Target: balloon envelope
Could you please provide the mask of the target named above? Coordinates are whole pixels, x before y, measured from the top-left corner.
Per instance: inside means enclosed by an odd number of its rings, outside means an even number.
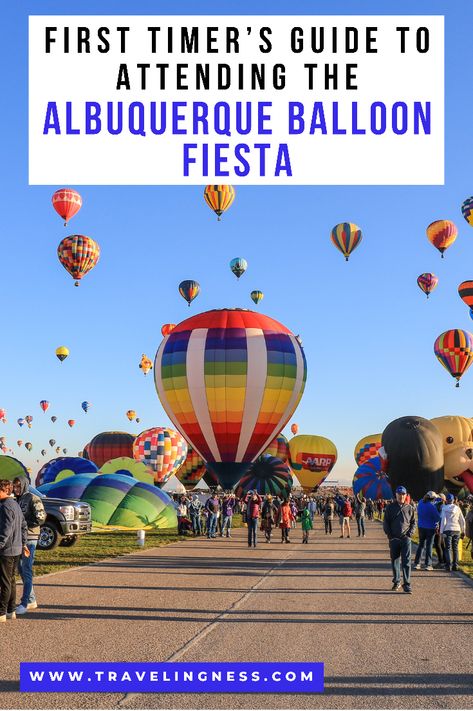
[[[461,329],[452,329],[441,334],[436,340],[434,344],[434,351],[437,358],[443,366],[457,381],[457,387],[458,387],[460,379],[470,366],[473,360],[473,335],[470,333]]]
[[[11,481],[18,476],[25,476],[30,480],[26,467],[17,459],[8,455],[0,456],[0,479],[6,479]]]
[[[452,222],[448,220],[437,220],[429,225],[426,230],[427,236],[432,245],[438,249],[442,256],[446,249],[453,244],[456,239],[458,232],[456,225]]]
[[[378,451],[381,446],[382,433],[371,435],[362,438],[355,446],[354,453],[354,457],[357,464],[361,465],[369,459],[378,455]]]
[[[143,462],[155,472],[155,484],[163,486],[172,475],[178,470],[185,460],[187,453],[187,444],[181,434],[170,428],[156,427],[143,431],[135,440],[133,446],[133,455],[135,459]]]
[[[255,491],[261,495],[270,494],[274,496],[278,496],[287,497],[293,485],[292,473],[290,467],[277,458],[267,455],[263,455],[252,464],[247,472],[242,477],[236,489],[236,496],[240,498],[248,493],[248,491]]]
[[[387,476],[382,470],[382,465],[380,457],[376,456],[364,461],[360,466],[355,473],[353,480],[353,490],[355,495],[362,494],[365,498],[374,500],[379,499],[392,499],[394,495]]]
[[[164,409],[175,425],[218,477],[223,488],[232,488],[252,462],[281,431],[294,412],[303,394],[306,377],[306,363],[303,351],[295,336],[283,325],[262,314],[240,309],[223,309],[202,313],[180,323],[160,345],[155,362],[155,381],[158,394]]]
[[[289,444],[287,438],[283,434],[279,434],[268,446],[264,451],[262,456],[269,455],[278,459],[285,463],[289,460]]]
[[[353,223],[340,223],[333,228],[331,234],[331,239],[332,243],[345,257],[346,261],[348,261],[350,255],[362,240],[362,233],[359,227]]]
[[[189,306],[193,300],[197,297],[200,292],[200,287],[199,283],[193,280],[183,280],[179,285],[179,291],[181,295],[187,302]]]
[[[207,204],[217,215],[219,220],[223,212],[229,208],[233,202],[235,197],[235,189],[230,185],[207,185],[204,191],[204,198]]]
[[[187,491],[192,490],[199,482],[203,477],[206,471],[206,466],[204,461],[196,451],[188,444],[188,449],[186,459],[176,473],[176,476]]]
[[[54,192],[52,199],[52,203],[55,210],[62,218],[65,222],[65,227],[68,221],[79,211],[82,205],[82,198],[78,192],[70,188],[62,188]]]
[[[95,436],[91,441],[83,450],[83,454],[86,454],[88,459],[92,461],[100,468],[106,461],[120,457],[133,457],[133,448],[134,436],[128,433],[122,432],[112,431],[110,432],[103,432]]]
[[[422,273],[417,279],[417,283],[420,288],[426,295],[428,299],[430,294],[437,287],[438,283],[438,277],[431,273]]]
[[[295,475],[305,490],[312,490],[324,481],[333,468],[337,460],[337,450],[335,444],[330,440],[324,437],[315,435],[298,435],[289,441],[290,457],[290,463]]]
[[[103,464],[100,469],[100,473],[105,474],[117,473],[118,474],[131,476],[140,481],[153,485],[154,483],[154,472],[144,463],[128,457],[118,457]]]
[[[233,273],[238,279],[244,274],[247,269],[248,264],[244,258],[240,257],[235,257],[237,258],[232,259],[230,263],[230,268]]]
[[[79,282],[89,271],[95,267],[99,260],[100,256],[100,246],[92,239],[84,235],[72,235],[63,239],[58,246],[57,252],[59,260],[68,273],[76,280],[76,287]]]
[[[70,476],[86,473],[95,473],[98,471],[97,467],[94,463],[79,457],[59,457],[51,460],[43,465],[36,477],[35,484],[37,487],[42,485],[66,478]]]

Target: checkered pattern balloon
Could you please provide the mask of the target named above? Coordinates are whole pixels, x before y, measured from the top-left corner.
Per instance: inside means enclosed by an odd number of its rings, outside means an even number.
[[[77,284],[99,261],[100,253],[100,246],[92,239],[84,235],[72,235],[63,239],[60,243],[57,251],[59,260],[63,266],[76,281]]]
[[[378,451],[381,446],[382,434],[373,434],[375,435],[370,435],[363,438],[355,445],[354,456],[357,465],[361,465],[369,459],[378,455]]]
[[[155,484],[163,486],[167,481],[182,465],[186,459],[188,447],[186,442],[182,436],[173,429],[160,427],[156,427],[144,431],[136,438],[133,444],[133,455],[135,459],[143,462],[155,472]]]

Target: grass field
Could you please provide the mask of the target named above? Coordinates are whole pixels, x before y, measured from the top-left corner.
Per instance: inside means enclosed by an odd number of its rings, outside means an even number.
[[[60,546],[50,551],[37,551],[35,556],[34,571],[35,576],[58,572],[73,567],[82,566],[108,558],[119,556],[142,549],[137,544],[137,532],[116,531],[94,532],[81,536],[78,542],[70,548]],[[179,536],[176,529],[166,530],[146,531],[145,544],[142,548],[150,548],[163,546],[181,540],[185,540],[193,536]],[[234,515],[233,520],[233,527],[241,527],[241,515]]]

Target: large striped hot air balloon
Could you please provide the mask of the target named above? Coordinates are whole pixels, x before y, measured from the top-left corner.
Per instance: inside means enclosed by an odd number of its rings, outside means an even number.
[[[340,223],[333,228],[331,234],[331,240],[333,244],[345,257],[346,261],[348,261],[350,255],[354,249],[358,246],[362,239],[362,233],[359,227],[353,223]]]
[[[66,226],[68,221],[79,211],[82,205],[82,198],[78,192],[69,188],[61,188],[54,193],[52,197],[52,203],[55,210],[65,221],[63,226]]]
[[[177,472],[186,459],[188,446],[186,442],[179,432],[167,427],[155,427],[144,431],[137,436],[133,445],[133,458],[143,462],[154,471],[154,480],[156,485],[163,486],[173,474]]]
[[[94,462],[99,468],[107,461],[119,457],[133,457],[133,444],[135,437],[131,434],[123,432],[112,431],[110,432],[103,432],[95,436],[88,445],[83,448],[83,452],[84,458],[87,458]]]
[[[446,220],[438,220],[431,223],[426,229],[427,236],[430,242],[438,249],[443,259],[444,253],[447,248],[453,244],[457,237],[458,231],[457,227],[452,221]]]
[[[100,246],[92,239],[84,235],[72,235],[63,239],[60,243],[57,251],[59,260],[63,266],[75,280],[75,286],[79,286],[79,281],[92,269],[96,266],[100,256]]]
[[[473,306],[473,280],[468,280],[461,283],[458,288],[458,292],[460,297],[467,306],[471,309]]]
[[[438,277],[431,273],[424,273],[419,275],[417,279],[417,283],[420,288],[426,295],[428,299],[431,292],[435,290],[438,284]]]
[[[204,191],[204,198],[207,204],[217,215],[220,222],[222,213],[228,209],[234,201],[235,195],[235,189],[230,185],[207,185]]]
[[[460,379],[470,366],[473,360],[473,335],[469,332],[459,329],[451,329],[441,334],[436,340],[434,344],[434,351],[439,361],[450,374],[457,380],[456,387],[459,387],[459,383]]]
[[[264,315],[243,309],[224,309],[205,312],[183,321],[161,343],[155,359],[155,381],[158,395],[167,414],[192,447],[197,450],[217,476],[223,488],[228,489],[235,485],[254,460],[281,431],[296,409],[304,389],[306,377],[306,365],[304,353],[296,337],[282,324]]]
[[[262,455],[269,455],[273,457],[277,458],[284,463],[288,461],[289,457],[289,444],[287,438],[283,434],[279,434],[267,447],[264,451]]]
[[[324,437],[315,435],[297,435],[289,441],[290,455],[290,463],[294,473],[306,493],[312,491],[317,487],[325,480],[337,461],[337,450],[335,444],[330,440]]]

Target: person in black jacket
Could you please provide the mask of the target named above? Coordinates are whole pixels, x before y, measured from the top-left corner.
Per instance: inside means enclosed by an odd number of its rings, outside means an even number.
[[[16,589],[16,571],[19,559],[22,553],[26,556],[30,555],[27,546],[27,526],[21,510],[17,503],[11,496],[12,486],[9,480],[0,480],[0,623],[5,622],[7,618],[15,619]]]
[[[22,511],[28,528],[27,545],[29,552],[29,556],[21,555],[19,560],[18,567],[23,584],[23,590],[21,602],[16,609],[16,615],[24,614],[29,610],[37,608],[36,598],[33,586],[33,563],[41,526],[46,521],[46,514],[43,503],[39,497],[28,490],[29,484],[27,476],[18,476],[13,481],[13,490],[16,500]]]
[[[404,486],[398,486],[396,490],[396,500],[386,507],[383,525],[384,532],[388,536],[393,574],[393,591],[399,590],[401,586],[401,564],[403,577],[403,591],[410,594],[412,590],[410,583],[411,563],[411,538],[415,530],[415,514],[414,507],[406,502],[407,491]]]

